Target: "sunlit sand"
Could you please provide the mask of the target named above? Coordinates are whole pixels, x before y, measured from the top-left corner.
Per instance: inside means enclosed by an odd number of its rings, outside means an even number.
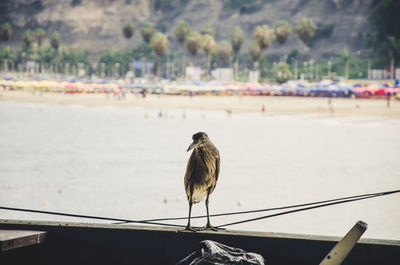
[[[392,99],[389,106],[386,99],[365,99],[343,98],[332,98],[330,104],[328,98],[306,97],[252,96],[197,96],[191,97],[185,96],[147,95],[144,99],[141,95],[133,94],[127,94],[125,99],[120,99],[112,94],[72,94],[51,93],[35,94],[30,92],[20,91],[5,91],[0,97],[0,101],[7,101],[60,104],[106,105],[133,106],[164,109],[164,108],[187,109],[214,110],[220,110],[232,112],[261,112],[264,105],[265,113],[311,113],[325,115],[352,116],[375,116],[396,118],[400,118],[400,100]]]

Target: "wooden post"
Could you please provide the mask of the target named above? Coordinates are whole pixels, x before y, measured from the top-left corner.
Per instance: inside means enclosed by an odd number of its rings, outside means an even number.
[[[352,249],[356,244],[359,239],[366,230],[367,228],[367,224],[359,220],[353,227],[335,246],[328,254],[320,264],[321,265],[340,265],[347,256]]]

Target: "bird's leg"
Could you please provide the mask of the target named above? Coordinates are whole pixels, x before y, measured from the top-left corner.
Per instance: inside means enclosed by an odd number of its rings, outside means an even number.
[[[185,229],[186,230],[194,232],[197,231],[193,228],[192,228],[190,224],[191,214],[192,205],[193,205],[192,199],[190,196],[189,201],[189,210],[188,221],[187,225]]]
[[[209,229],[214,231],[218,231],[218,229],[210,224],[209,211],[209,192],[207,192],[207,195],[205,203],[206,204],[207,218],[207,223],[205,227],[202,229]]]

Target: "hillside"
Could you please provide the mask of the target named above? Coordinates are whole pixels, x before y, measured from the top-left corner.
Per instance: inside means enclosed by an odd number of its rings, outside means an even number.
[[[312,47],[312,57],[317,58],[328,58],[346,48],[351,51],[356,52],[360,50],[364,52],[365,41],[370,31],[367,21],[368,14],[370,13],[373,0],[261,0],[246,1],[251,4],[240,5],[236,8],[228,8],[227,4],[244,2],[239,0],[92,0],[64,0],[60,1],[44,0],[2,0],[0,4],[0,23],[8,22],[12,25],[13,34],[10,43],[14,47],[19,45],[22,33],[27,29],[44,28],[48,37],[55,31],[59,31],[61,35],[61,47],[88,50],[94,53],[111,48],[116,49],[133,48],[142,41],[138,27],[141,23],[148,22],[156,24],[159,29],[167,32],[170,42],[168,50],[181,51],[175,38],[173,32],[175,26],[179,21],[184,20],[191,24],[192,28],[199,30],[204,24],[210,22],[216,26],[216,41],[228,39],[234,26],[241,26],[246,33],[247,37],[242,52],[247,52],[247,47],[251,43],[253,27],[260,24],[267,24],[271,26],[279,20],[285,18],[292,26],[303,17],[312,18],[319,29],[316,39]],[[310,48],[302,43],[293,33],[285,44],[281,46],[275,41],[268,49],[266,53],[280,55],[287,54],[293,49],[298,49],[303,56],[311,56]],[[121,29],[126,21],[133,21],[136,27],[135,33],[132,39],[126,40],[122,34]]]

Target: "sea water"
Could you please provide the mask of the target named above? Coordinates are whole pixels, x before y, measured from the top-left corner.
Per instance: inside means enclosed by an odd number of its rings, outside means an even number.
[[[280,114],[245,113],[228,113],[220,111],[144,108],[121,106],[101,106],[67,105],[0,102],[0,206],[25,208],[138,220],[142,219],[187,216],[188,208],[183,182],[187,161],[190,155],[186,150],[192,140],[191,135],[202,130],[207,133],[220,152],[221,168],[217,187],[210,198],[210,213],[219,213],[269,208],[396,189],[400,189],[400,119],[364,117],[341,117],[294,113]],[[365,221],[369,226],[363,237],[391,239],[400,239],[400,193],[387,196],[305,211],[227,227],[229,229],[342,236],[359,220]],[[0,210],[0,219],[57,220],[64,221],[99,222],[94,220]],[[211,217],[212,224],[217,225],[275,213],[278,211],[239,216]],[[193,206],[193,215],[205,215],[205,206],[203,202]],[[205,219],[197,219],[192,222],[196,226],[205,225]],[[187,220],[170,222],[185,225]]]

